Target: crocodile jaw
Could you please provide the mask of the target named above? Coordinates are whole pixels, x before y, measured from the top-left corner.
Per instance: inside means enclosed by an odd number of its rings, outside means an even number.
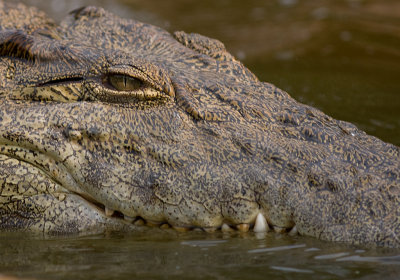
[[[216,230],[229,231],[236,229],[240,231],[247,231],[254,227],[254,232],[267,232],[269,228],[265,218],[261,213],[255,212],[257,216],[249,222],[235,224],[221,219],[215,219],[213,224],[207,224],[203,226],[197,221],[196,225],[173,220],[171,224],[165,216],[161,219],[152,213],[146,219],[146,214],[134,215],[132,211],[125,210],[125,213],[113,210],[102,203],[95,200],[86,193],[75,193],[74,189],[78,190],[77,184],[68,174],[64,172],[67,168],[61,164],[55,170],[55,161],[35,151],[35,158],[31,160],[28,155],[33,151],[4,144],[0,148],[0,162],[3,172],[3,184],[7,190],[2,192],[1,201],[9,205],[8,211],[20,213],[16,220],[11,217],[5,217],[10,214],[2,208],[2,218],[6,218],[2,223],[2,228],[14,229],[17,223],[21,229],[33,232],[42,232],[46,234],[86,234],[99,233],[109,230],[139,231],[138,225],[159,226],[164,229],[171,227],[179,231],[192,230],[198,228],[210,233]],[[66,188],[61,182],[66,184],[68,176],[70,180]],[[51,165],[51,170],[45,169]],[[26,220],[20,220],[23,216]]]

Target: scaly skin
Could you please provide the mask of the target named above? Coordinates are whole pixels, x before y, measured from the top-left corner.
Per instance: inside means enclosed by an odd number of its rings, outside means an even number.
[[[296,227],[298,233],[326,240],[399,247],[400,221],[400,149],[364,133],[349,123],[335,120],[316,109],[296,102],[286,93],[270,84],[261,82],[247,69],[230,55],[219,41],[196,34],[176,32],[172,35],[162,29],[135,21],[122,19],[99,8],[90,7],[74,11],[58,26],[37,9],[0,2],[0,229],[38,231],[51,234],[100,232],[110,229],[139,229],[130,221],[139,216],[153,224],[166,223],[177,228],[203,228],[208,231],[220,228],[224,223],[245,230],[253,225],[259,212],[276,231],[284,232]]]

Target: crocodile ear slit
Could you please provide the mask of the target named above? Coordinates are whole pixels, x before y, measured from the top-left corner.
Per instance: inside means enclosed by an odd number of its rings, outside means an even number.
[[[177,31],[173,33],[173,37],[181,44],[186,47],[192,50],[216,60],[219,68],[218,72],[223,73],[230,74],[237,78],[242,75],[244,79],[249,79],[254,81],[258,81],[257,77],[250,71],[240,62],[235,59],[234,56],[227,51],[223,43],[218,40],[207,37],[199,34],[193,33],[188,34],[182,31]]]
[[[174,38],[183,45],[202,54],[204,54],[215,59],[220,60],[232,60],[231,55],[227,52],[225,47],[223,43],[218,40],[207,37],[196,33],[192,33],[188,34],[183,31],[177,31],[173,33]]]
[[[102,8],[91,6],[84,6],[71,11],[69,14],[72,15],[73,15],[74,19],[77,20],[84,16],[91,17],[95,17],[93,18],[100,17],[104,16],[108,13]]]

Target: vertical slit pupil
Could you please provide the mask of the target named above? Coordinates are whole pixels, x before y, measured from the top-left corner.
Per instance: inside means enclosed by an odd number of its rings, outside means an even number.
[[[143,86],[143,82],[139,79],[125,75],[121,74],[111,74],[109,75],[108,76],[108,81],[109,83],[115,90],[120,91],[134,91],[139,89]]]

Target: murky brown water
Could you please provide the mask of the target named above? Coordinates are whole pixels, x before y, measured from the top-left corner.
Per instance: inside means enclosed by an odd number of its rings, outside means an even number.
[[[369,133],[400,146],[400,2],[396,0],[255,0],[239,1],[217,0],[134,1],[90,0],[53,1],[25,0],[26,2],[40,7],[58,19],[63,17],[68,11],[84,5],[93,4],[103,7],[125,17],[137,19],[163,27],[171,31],[178,30],[199,33],[222,40],[231,52],[243,61],[262,80],[271,82],[286,90],[296,99],[319,108],[333,117],[352,122]],[[397,278],[400,273],[400,250],[371,249],[318,241],[312,238],[294,237],[272,233],[259,237],[251,233],[227,235],[197,233],[180,234],[170,230],[162,231],[150,229],[144,233],[48,239],[17,234],[0,234],[0,273],[39,279],[147,279],[179,278],[240,279],[356,279]]]
[[[41,239],[20,234],[0,234],[0,271],[9,275],[42,279],[196,279],[362,279],[374,279],[378,277],[398,279],[400,271],[400,259],[399,250],[379,249],[368,249],[340,244],[322,242],[312,238],[294,237],[272,233],[257,236],[253,233],[241,234],[207,234],[200,232],[178,233],[174,230],[156,231],[150,229],[146,233],[126,235],[115,234],[74,238]]]

